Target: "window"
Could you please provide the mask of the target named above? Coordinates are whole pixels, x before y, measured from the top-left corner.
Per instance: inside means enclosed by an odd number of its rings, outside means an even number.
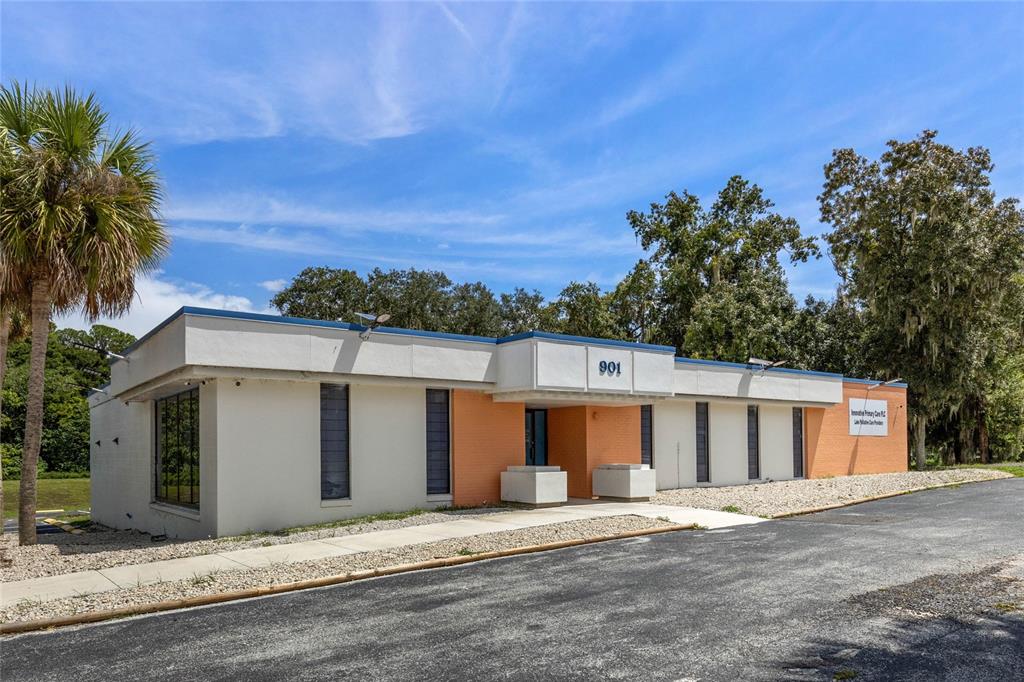
[[[349,389],[348,385],[330,384],[320,384],[320,423],[321,463],[320,479],[322,500],[345,499],[350,497],[350,473],[349,450],[350,443],[349,420]]]
[[[795,478],[802,478],[804,475],[804,454],[803,431],[803,409],[799,407],[795,407],[792,411],[793,435],[793,469]]]
[[[154,499],[161,502],[198,508],[200,500],[200,448],[199,425],[199,387],[155,401],[156,432],[155,481]]]
[[[748,467],[748,479],[753,480],[760,478],[759,425],[759,407],[756,405],[747,405],[747,445]]]
[[[449,411],[450,391],[443,389],[426,389],[426,440],[427,494],[450,494],[450,442]]]
[[[699,401],[696,405],[696,454],[697,482],[710,482],[709,441],[709,415],[708,403]]]
[[[641,464],[653,466],[652,411],[652,405],[641,405],[640,419],[641,441],[640,447],[641,453]]]

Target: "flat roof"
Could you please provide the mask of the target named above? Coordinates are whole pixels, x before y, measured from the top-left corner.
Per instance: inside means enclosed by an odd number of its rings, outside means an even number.
[[[531,331],[503,337],[491,337],[391,327],[376,327],[373,333],[378,333],[496,345],[534,338],[650,351],[675,354],[675,347],[634,342],[624,340],[577,336],[539,331]],[[184,306],[124,350],[126,356],[179,317],[186,315],[246,320],[288,325],[307,326],[364,332],[367,328],[363,325],[339,321],[331,321],[247,312]],[[781,367],[771,367],[760,371],[838,378],[850,382],[871,384],[882,383],[881,380],[850,378],[837,373]],[[749,364],[676,356],[676,363],[751,369],[757,368]],[[907,383],[892,383],[890,387],[907,388]]]

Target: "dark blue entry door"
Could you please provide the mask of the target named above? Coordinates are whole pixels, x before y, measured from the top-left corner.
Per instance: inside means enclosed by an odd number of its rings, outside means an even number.
[[[547,464],[547,409],[525,409],[526,464],[532,466],[542,466]]]

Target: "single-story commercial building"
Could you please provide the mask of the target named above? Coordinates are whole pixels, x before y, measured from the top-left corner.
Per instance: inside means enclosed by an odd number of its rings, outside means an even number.
[[[329,521],[377,512],[446,505],[471,506],[508,499],[538,502],[618,494],[618,480],[650,490],[700,486],[907,470],[906,385],[847,378],[837,374],[675,357],[672,347],[535,332],[491,338],[382,327],[371,331],[354,324],[185,307],[112,361],[112,383],[91,397],[92,519],[105,525],[188,538],[227,535]]]

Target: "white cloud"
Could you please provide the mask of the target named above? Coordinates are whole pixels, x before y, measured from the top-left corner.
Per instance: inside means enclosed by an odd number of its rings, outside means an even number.
[[[259,283],[261,287],[272,293],[276,293],[287,287],[288,280],[284,279],[273,279],[271,280],[266,280]]]
[[[174,281],[162,278],[163,273],[158,272],[151,275],[138,278],[136,283],[137,299],[129,312],[121,318],[109,319],[105,318],[97,321],[140,336],[151,330],[183,306],[203,307],[239,311],[272,313],[276,311],[258,308],[246,297],[217,292],[202,283]],[[54,320],[58,326],[88,329],[90,325],[81,315],[68,315]]]
[[[474,41],[473,37],[462,20],[443,2],[437,4],[438,5],[444,16],[450,21],[453,26],[465,39],[470,45],[474,45]]]
[[[313,205],[308,199],[298,201],[241,193],[210,197],[174,197],[163,211],[165,217],[172,220],[245,223],[250,224],[275,224],[330,227],[352,231],[383,231],[404,232],[415,229],[425,233],[433,233],[432,227],[439,225],[489,225],[501,222],[506,216],[496,212],[456,210],[402,209],[374,208],[359,210],[341,210]]]
[[[521,8],[492,6],[486,12],[462,6],[455,10],[444,5],[296,3],[283,7],[272,4],[204,3],[186,7],[159,3],[142,4],[127,8],[116,5],[61,8],[42,7],[6,12],[4,19],[17,42],[10,49],[36,52],[39,44],[54,48],[38,53],[38,59],[71,82],[91,83],[109,104],[153,136],[189,143],[277,136],[292,133],[325,137],[356,144],[415,134],[428,127],[458,119],[461,114],[490,108],[503,92],[521,56],[510,26],[518,25]],[[109,43],[116,34],[117,50],[90,50],[96,43]],[[87,51],[94,56],[86,64],[78,56]]]

